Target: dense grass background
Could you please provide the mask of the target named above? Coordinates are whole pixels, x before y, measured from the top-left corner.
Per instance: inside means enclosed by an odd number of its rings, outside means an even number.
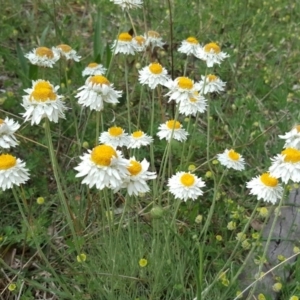
[[[80,73],[89,62],[96,61],[111,67],[109,77],[117,89],[125,91],[124,70],[124,58],[119,55],[113,58],[109,47],[119,32],[131,30],[131,24],[119,7],[108,1],[16,1],[1,1],[0,32],[0,81],[1,119],[8,115],[23,124],[17,134],[21,144],[12,153],[25,160],[31,172],[31,179],[24,191],[30,210],[27,215],[30,229],[20,216],[20,212],[11,191],[0,192],[1,206],[0,229],[0,291],[2,299],[192,299],[197,296],[197,278],[199,274],[198,290],[212,287],[203,299],[233,299],[242,286],[235,276],[249,251],[239,247],[234,256],[229,258],[236,245],[236,233],[243,230],[258,201],[248,195],[244,183],[269,167],[270,158],[281,151],[283,144],[277,137],[299,122],[300,72],[299,68],[300,30],[300,5],[295,1],[259,1],[255,0],[231,1],[144,1],[144,7],[130,12],[138,33],[143,34],[147,28],[158,31],[167,43],[166,49],[156,52],[156,59],[176,77],[183,74],[185,57],[176,51],[181,41],[194,35],[203,44],[212,41],[219,43],[230,56],[220,67],[214,68],[214,72],[227,83],[225,93],[214,95],[210,101],[211,133],[210,157],[232,146],[245,157],[248,166],[244,172],[228,172],[217,192],[217,203],[205,241],[198,239],[204,224],[194,222],[197,215],[207,216],[214,191],[213,179],[206,178],[207,189],[201,201],[182,203],[175,218],[175,204],[165,205],[166,191],[161,196],[162,207],[156,207],[150,195],[129,201],[126,214],[122,214],[125,199],[82,188],[73,168],[78,162],[78,158],[85,150],[81,145],[85,141],[94,147],[95,117],[87,110],[81,110],[74,99],[77,89],[85,83]],[[51,47],[61,43],[70,44],[83,57],[79,63],[66,65],[62,62],[56,67],[47,71],[47,79],[61,87],[60,94],[65,95],[68,106],[73,108],[67,114],[67,119],[51,127],[58,158],[71,200],[71,206],[77,221],[75,225],[77,240],[72,237],[58,199],[42,126],[31,126],[20,118],[23,90],[31,85],[31,80],[38,78],[37,68],[28,64],[23,55],[39,45]],[[136,65],[146,66],[145,56],[128,57],[133,124],[137,118],[139,101],[142,101],[142,128],[147,131],[147,116],[151,108],[151,93],[137,84],[138,70]],[[192,155],[182,168],[186,170],[190,164],[196,165],[199,176],[204,176],[208,170],[206,162],[206,135],[207,117],[201,116],[196,125],[198,136],[188,143]],[[104,122],[107,129],[114,117],[127,129],[126,99],[124,95],[116,109],[105,111]],[[300,295],[296,263],[291,282],[285,283],[280,299],[287,299],[292,295]],[[188,75],[196,81],[204,74],[206,68],[195,60],[188,63]],[[167,174],[174,174],[180,162],[182,145],[174,142],[172,161]],[[160,97],[166,112],[163,117],[157,104],[156,129],[163,119],[173,114],[166,98]],[[160,165],[165,143],[155,139],[155,162]],[[229,283],[219,280],[210,286],[224,266]],[[82,252],[88,256],[86,262],[78,263],[75,257]],[[86,133],[77,141],[75,137],[75,126]],[[238,223],[235,231],[228,231],[227,224],[231,221]],[[11,281],[17,284],[16,290],[9,292],[6,288]],[[138,263],[141,258],[148,259],[148,265],[142,269]],[[45,205],[36,205],[36,197],[45,197]],[[248,239],[257,231],[250,226],[246,231]],[[213,170],[220,175],[224,169],[217,164]],[[163,213],[163,218],[153,215],[153,208]],[[149,158],[147,150],[138,155]],[[112,218],[108,217],[111,210],[115,213]],[[222,241],[216,240],[216,235],[222,236]],[[103,203],[103,198],[112,200]]]

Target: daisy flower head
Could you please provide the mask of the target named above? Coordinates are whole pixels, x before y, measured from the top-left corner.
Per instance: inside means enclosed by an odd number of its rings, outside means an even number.
[[[151,48],[151,50],[152,52],[155,47],[162,48],[165,43],[163,42],[161,37],[159,33],[155,31],[151,30],[144,35],[144,36],[146,40],[146,46]]]
[[[133,36],[132,43],[134,47],[136,52],[141,52],[145,51],[146,47],[146,41],[145,37],[141,36],[135,36],[134,38]]]
[[[9,149],[10,147],[14,147],[19,144],[15,137],[14,134],[19,128],[20,126],[18,122],[14,122],[14,120],[7,117],[3,120],[4,119],[0,119],[0,147],[5,149]]]
[[[128,172],[129,170],[130,175],[125,178],[122,183],[117,189],[118,190],[122,188],[127,188],[127,191],[130,196],[133,195],[138,196],[140,192],[141,193],[145,193],[149,191],[150,189],[146,182],[146,181],[151,180],[156,178],[156,174],[157,173],[148,171],[149,166],[149,162],[145,159],[141,162],[137,161],[133,156],[129,161],[129,165],[127,168]]]
[[[83,76],[87,76],[102,75],[106,73],[107,69],[102,66],[104,65],[93,62],[93,63],[88,64],[88,66],[83,70],[82,75]]]
[[[117,40],[115,40],[112,46],[113,47],[111,47],[115,54],[122,53],[127,55],[128,54],[134,55],[135,53],[135,48],[133,43],[132,40],[133,39],[131,35],[127,32],[122,32],[124,33],[120,33]]]
[[[73,168],[79,172],[75,177],[84,177],[81,184],[87,184],[90,188],[94,186],[98,189],[101,190],[107,187],[112,189],[116,189],[125,178],[129,176],[129,172],[127,168],[129,164],[128,160],[124,159],[121,152],[117,150],[113,147],[109,145],[99,145],[86,153],[80,157],[81,161],[78,166]]]
[[[217,157],[218,161],[224,166],[228,168],[231,168],[239,171],[244,170],[245,166],[245,162],[243,157],[232,149],[228,150],[227,148],[222,154],[218,154]]]
[[[247,188],[251,189],[249,194],[256,195],[259,201],[261,199],[266,202],[271,202],[272,204],[276,204],[277,200],[281,199],[283,194],[283,188],[275,177],[270,176],[270,173],[264,173],[261,175],[253,178],[248,182],[247,183]]]
[[[113,146],[114,147],[119,147],[126,146],[126,148],[129,144],[129,138],[127,133],[125,133],[124,129],[120,127],[114,126],[112,127],[110,127],[107,132],[102,132],[99,138],[100,143],[101,143]]]
[[[112,2],[117,5],[118,5],[123,9],[121,10],[136,8],[140,8],[142,6],[143,2],[142,0],[110,0],[110,2]]]
[[[6,189],[10,189],[15,185],[19,186],[21,184],[25,183],[29,178],[28,168],[27,170],[25,167],[25,163],[21,160],[9,154],[1,154],[0,157],[0,187],[4,192]]]
[[[28,89],[24,89],[27,95],[23,96],[23,102],[22,106],[25,108],[26,112],[22,114],[26,121],[31,120],[31,125],[35,124],[39,124],[42,118],[47,118],[51,121],[57,123],[60,118],[65,118],[64,111],[67,110],[62,99],[64,97],[57,94],[58,86],[53,86],[49,81],[41,80],[33,81],[32,88]]]
[[[198,92],[196,91],[189,95],[189,96],[188,100],[184,100],[180,102],[179,107],[179,113],[183,114],[187,116],[191,115],[194,116],[199,112],[200,113],[202,113],[206,111],[207,104],[207,100]]]
[[[139,148],[142,146],[146,146],[152,143],[153,142],[153,138],[150,136],[149,136],[142,131],[140,130],[133,132],[129,137],[129,141],[128,148],[134,148],[132,149]]]
[[[48,67],[52,68],[54,64],[58,61],[60,57],[56,50],[54,51],[46,47],[39,47],[24,55],[29,60],[31,64],[36,65],[43,67]]]
[[[151,89],[155,89],[158,84],[162,84],[166,83],[169,78],[168,73],[167,75],[167,70],[158,63],[151,63],[150,65],[145,67],[141,70],[139,72],[139,82],[144,85],[148,85]]]
[[[180,199],[181,200],[186,201],[189,199],[195,200],[200,196],[204,193],[203,192],[201,188],[205,186],[205,182],[200,178],[193,174],[189,172],[177,172],[176,174],[171,177],[168,181],[168,185],[170,193],[174,195],[176,199]]]
[[[187,55],[192,55],[196,56],[198,51],[199,51],[200,45],[198,41],[195,37],[188,37],[186,40],[182,41],[181,45],[178,49],[178,51]]]
[[[184,129],[183,129],[181,124],[179,121],[171,120],[170,120],[165,123],[160,125],[159,128],[159,132],[158,130],[157,135],[162,141],[162,139],[166,139],[169,143],[170,142],[172,138],[181,142],[186,140],[188,135],[188,132]]]
[[[108,103],[115,104],[119,103],[118,98],[121,97],[122,93],[121,91],[116,91],[113,86],[105,76],[99,75],[95,75],[87,78],[84,85],[77,90],[79,91],[75,97],[78,98],[78,103],[84,105],[82,106],[89,107],[91,110],[102,111],[104,102]]]
[[[205,77],[206,76],[201,76],[201,80],[199,83],[201,88],[201,92],[204,94],[216,92],[219,93],[223,91],[226,84],[226,82],[224,82],[217,76],[210,74]]]
[[[183,101],[189,100],[191,96],[194,96],[194,93],[200,91],[200,87],[199,83],[193,83],[195,82],[191,79],[187,77],[179,77],[174,80],[169,79],[164,85],[165,86],[170,90],[170,91],[165,95],[170,97],[168,102],[169,102],[173,100],[177,103],[179,103]]]
[[[294,148],[300,150],[300,125],[297,125],[290,131],[286,133],[284,134],[286,135],[279,135],[279,139],[280,138],[285,140],[284,148]]]
[[[272,163],[269,169],[270,175],[276,178],[281,178],[281,180],[285,183],[287,183],[290,179],[294,182],[300,182],[300,150],[293,148],[287,148],[280,153],[282,154],[278,154],[278,155],[271,159]]]
[[[214,64],[219,64],[226,58],[230,56],[226,53],[221,51],[221,49],[219,45],[215,43],[212,42],[207,44],[203,47],[200,47],[197,52],[196,57],[202,60],[206,61],[207,67],[213,67]]]
[[[68,60],[73,60],[77,62],[79,62],[81,57],[82,56],[78,56],[76,50],[72,49],[69,45],[65,44],[61,44],[52,49],[55,51],[57,51],[58,55],[67,59]]]

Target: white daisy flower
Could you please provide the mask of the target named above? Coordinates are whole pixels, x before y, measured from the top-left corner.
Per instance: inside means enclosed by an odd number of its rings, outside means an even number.
[[[40,123],[41,119],[46,118],[56,123],[58,122],[59,118],[65,118],[64,111],[67,110],[62,100],[63,96],[58,95],[57,92],[59,86],[54,87],[49,81],[42,80],[33,81],[33,86],[29,89],[25,89],[25,91],[28,95],[23,96],[23,102],[22,106],[25,108],[26,112],[22,114],[26,121],[31,120],[31,125]]]
[[[146,182],[147,180],[151,180],[156,178],[157,176],[155,172],[152,172],[148,171],[149,165],[149,163],[145,158],[142,162],[136,161],[135,157],[131,157],[129,163],[130,163],[127,169],[129,171],[130,175],[125,178],[122,183],[114,192],[122,188],[127,188],[128,193],[131,197],[131,195],[135,195],[138,196],[140,192],[141,193],[145,193],[150,191],[150,189]]]
[[[186,40],[182,41],[181,45],[178,49],[178,51],[187,55],[192,55],[196,56],[199,50],[200,46],[199,42],[198,41],[195,37],[188,37]]]
[[[121,127],[113,126],[114,127],[110,127],[107,132],[102,132],[99,138],[100,143],[101,143],[113,146],[114,147],[120,147],[124,146],[128,147],[130,141],[128,135]]]
[[[294,149],[296,148],[286,148],[286,149],[272,159],[271,158],[272,164],[269,169],[270,175],[276,178],[281,178],[281,180],[285,183],[287,183],[290,179],[294,182],[300,182],[300,150]]]
[[[102,75],[106,73],[107,69],[102,66],[104,65],[96,63],[91,63],[83,70],[82,75],[83,76],[87,76]]]
[[[18,143],[17,139],[15,138],[14,134],[20,127],[19,123],[18,122],[14,122],[14,120],[7,117],[3,120],[4,119],[0,119],[0,147],[7,149],[11,147],[14,147],[19,144]]]
[[[132,42],[132,37],[129,33],[125,32],[124,32],[120,34],[119,33],[118,40],[115,40],[112,46],[113,47],[111,47],[115,54],[121,53],[125,54],[129,54],[134,55],[135,53],[135,48],[133,43]]]
[[[153,138],[144,133],[144,132],[140,130],[132,133],[129,137],[129,141],[128,148],[139,148],[142,146],[146,146],[153,142]]]
[[[125,9],[140,8],[142,6],[143,2],[142,0],[110,0],[110,2],[112,2],[117,5],[119,5],[124,11]]]
[[[159,63],[151,63],[149,66],[145,67],[141,70],[139,72],[139,82],[144,85],[148,85],[151,89],[155,89],[158,84],[162,84],[166,83],[169,78],[168,74],[166,69],[162,67]]]
[[[194,116],[199,112],[200,113],[202,113],[206,111],[207,104],[207,100],[198,92],[195,91],[194,93],[189,96],[188,100],[184,100],[180,102],[179,107],[179,113],[183,114],[187,116],[191,115]]]
[[[9,154],[1,154],[0,157],[0,187],[4,192],[6,189],[10,189],[15,185],[19,186],[21,184],[25,183],[29,178],[28,168],[27,170],[25,167],[25,163],[21,160]]]
[[[196,57],[202,60],[206,61],[207,67],[213,67],[214,64],[219,64],[226,58],[230,56],[226,53],[221,51],[221,50],[220,46],[215,43],[208,43],[202,48],[201,46],[198,50]]]
[[[196,91],[196,93],[200,92],[201,87],[200,87],[199,83],[194,83],[194,81],[187,77],[179,77],[174,80],[174,81],[170,79],[165,83],[164,82],[164,86],[166,86],[170,91],[165,95],[170,97],[168,102],[172,101],[173,99],[176,103],[180,103],[182,101],[189,101],[190,97],[193,97]]]
[[[135,36],[134,38],[133,36],[132,43],[134,47],[136,52],[141,52],[145,51],[146,47],[146,39],[142,36]]]
[[[68,60],[73,60],[77,62],[79,62],[81,57],[82,56],[78,56],[76,50],[72,49],[69,45],[65,44],[61,44],[52,49],[58,52],[59,56],[62,57],[66,58]]]
[[[109,145],[97,145],[92,151],[90,150],[79,158],[82,160],[78,166],[73,168],[79,172],[75,177],[85,177],[82,182],[82,184],[87,184],[90,188],[94,186],[98,189],[102,190],[106,187],[113,189],[116,189],[125,178],[130,175],[130,174],[127,168],[129,165],[129,161],[123,158],[122,153]]]
[[[171,177],[168,181],[169,192],[173,194],[174,195],[176,199],[180,199],[181,200],[186,201],[189,199],[195,200],[204,193],[201,189],[201,188],[205,186],[205,182],[200,178],[199,178],[195,175],[189,172],[177,172],[176,174]]]
[[[171,137],[172,138],[181,142],[186,140],[188,135],[188,133],[184,128],[183,130],[182,126],[179,121],[170,120],[165,123],[160,125],[159,127],[159,131],[157,132],[157,136],[161,139],[165,139],[169,142],[171,141]]]
[[[226,84],[226,82],[224,82],[218,77],[214,75],[210,74],[205,77],[206,76],[201,76],[201,80],[199,83],[199,84],[201,88],[201,92],[204,94],[216,92],[219,93],[223,91]]]
[[[268,173],[263,173],[263,174],[254,178],[248,182],[247,183],[247,188],[251,189],[250,194],[258,196],[257,197],[259,201],[261,199],[266,202],[271,202],[272,204],[276,204],[277,200],[281,199],[283,194],[283,187],[279,184],[277,179],[273,177]]]
[[[43,67],[50,67],[52,68],[54,64],[58,61],[60,57],[58,53],[46,47],[39,47],[26,54],[25,55],[26,59],[27,57],[31,63],[31,64],[36,65]]]
[[[79,88],[78,91],[79,91],[75,97],[78,98],[78,103],[84,105],[82,106],[88,107],[92,110],[101,111],[103,108],[103,104],[104,102],[108,103],[115,104],[119,103],[118,98],[121,97],[122,93],[121,91],[117,91],[113,89],[113,84],[111,84],[107,78],[101,75],[94,75],[86,79],[85,85]]]
[[[224,166],[228,168],[232,168],[239,171],[244,170],[245,166],[244,158],[238,153],[236,152],[232,149],[230,150],[226,149],[222,154],[218,154],[217,157],[220,163]]]
[[[144,36],[146,40],[146,46],[151,48],[151,50],[152,52],[155,47],[162,48],[163,48],[164,43],[165,44],[162,40],[159,33],[155,31],[151,30],[144,35]]]
[[[284,148],[294,148],[300,150],[300,125],[296,125],[291,131],[285,133],[285,135],[279,135],[279,138],[286,140],[284,146]]]

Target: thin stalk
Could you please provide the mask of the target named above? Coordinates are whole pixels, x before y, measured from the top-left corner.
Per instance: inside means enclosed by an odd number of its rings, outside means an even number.
[[[75,245],[79,254],[79,248],[77,244],[77,236],[74,228],[76,220],[75,219],[72,213],[67,200],[64,194],[63,187],[62,189],[61,181],[59,176],[58,165],[56,157],[53,146],[49,120],[46,117],[45,121],[45,125],[46,141],[47,139],[49,153],[52,166],[54,175],[56,181],[59,198],[63,206],[66,217],[72,233]]]
[[[125,77],[126,93],[127,109],[128,126],[129,132],[130,134],[131,132],[131,121],[130,104],[129,94],[128,77],[128,66],[126,56],[124,56],[125,64]]]

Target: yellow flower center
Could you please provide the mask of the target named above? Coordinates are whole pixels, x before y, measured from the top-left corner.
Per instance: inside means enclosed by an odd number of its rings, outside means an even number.
[[[117,159],[117,154],[113,147],[112,147],[108,145],[99,145],[94,148],[91,153],[91,160],[96,164],[102,166],[109,166],[113,157],[116,157]]]
[[[189,43],[194,44],[198,44],[199,43],[197,39],[194,37],[189,37],[185,40]]]
[[[126,42],[131,42],[132,38],[132,37],[129,33],[125,32],[124,32],[120,34],[118,38],[119,41]]]
[[[137,43],[141,46],[145,43],[145,38],[142,36],[137,36],[134,38]]]
[[[284,160],[285,162],[296,163],[300,161],[300,151],[296,149],[292,148],[287,148],[280,153],[285,156]]]
[[[194,103],[198,100],[196,98],[192,97],[190,97],[189,100],[190,102]]]
[[[110,85],[110,83],[107,78],[101,75],[94,75],[96,76],[92,76],[89,80],[89,82],[92,82],[90,83],[101,85],[101,84]]]
[[[65,53],[69,53],[72,49],[69,45],[65,44],[61,44],[56,47],[58,48],[64,52]]]
[[[48,82],[43,80],[41,81],[39,81],[35,84],[34,89],[38,89],[42,88],[44,89],[48,89],[52,91],[53,89],[52,85]]]
[[[154,38],[159,38],[160,36],[160,34],[158,32],[150,30],[149,32],[148,30],[148,36]]]
[[[204,51],[210,53],[211,51],[217,54],[221,52],[221,50],[219,46],[215,43],[209,43],[204,46]]]
[[[4,124],[5,123],[3,119],[0,119],[0,125]]]
[[[207,76],[208,81],[211,82],[216,81],[218,77],[214,75],[210,74]]]
[[[87,67],[91,68],[95,68],[99,65],[98,64],[94,62],[87,65],[89,66]]]
[[[143,134],[143,131],[139,130],[141,131],[136,131],[132,133],[132,135],[134,138],[138,138],[143,136],[144,132]]]
[[[297,129],[297,132],[300,132],[300,125],[295,125],[297,126],[293,127]]]
[[[30,101],[34,100],[40,102],[44,102],[49,100],[53,101],[56,100],[57,96],[53,91],[53,90],[47,87],[43,87],[35,86],[35,88],[29,97]]]
[[[265,185],[269,187],[276,187],[278,184],[278,180],[276,178],[272,177],[271,177],[269,173],[263,173],[260,177],[260,179],[264,184]]]
[[[193,81],[187,77],[179,77],[177,78],[178,80],[178,86],[183,89],[189,89],[189,90],[193,88]]]
[[[188,173],[186,173],[182,175],[180,179],[181,183],[185,186],[188,187],[192,186],[195,182],[195,178],[192,174]]]
[[[232,149],[228,152],[228,155],[230,159],[235,161],[239,160],[240,156],[240,154],[236,152]]]
[[[176,123],[174,120],[170,120],[166,122],[167,127],[172,130],[173,128],[175,129],[179,129],[181,125],[180,122],[176,121]]]
[[[161,74],[163,70],[162,66],[158,63],[151,63],[149,67],[149,71],[150,69],[151,73],[156,74]]]
[[[49,57],[49,59],[54,57],[53,51],[50,49],[46,47],[39,47],[35,50],[35,54],[38,56],[42,57],[46,56],[48,59]]]
[[[108,131],[111,136],[117,137],[123,134],[123,129],[120,127],[115,126],[110,128],[109,127]]]
[[[140,162],[134,160],[130,160],[130,164],[127,168],[131,175],[135,176],[136,175],[140,173],[142,169],[141,163],[138,163]]]
[[[0,157],[0,170],[6,170],[11,168],[16,165],[17,159],[13,156],[9,154],[1,154]]]

